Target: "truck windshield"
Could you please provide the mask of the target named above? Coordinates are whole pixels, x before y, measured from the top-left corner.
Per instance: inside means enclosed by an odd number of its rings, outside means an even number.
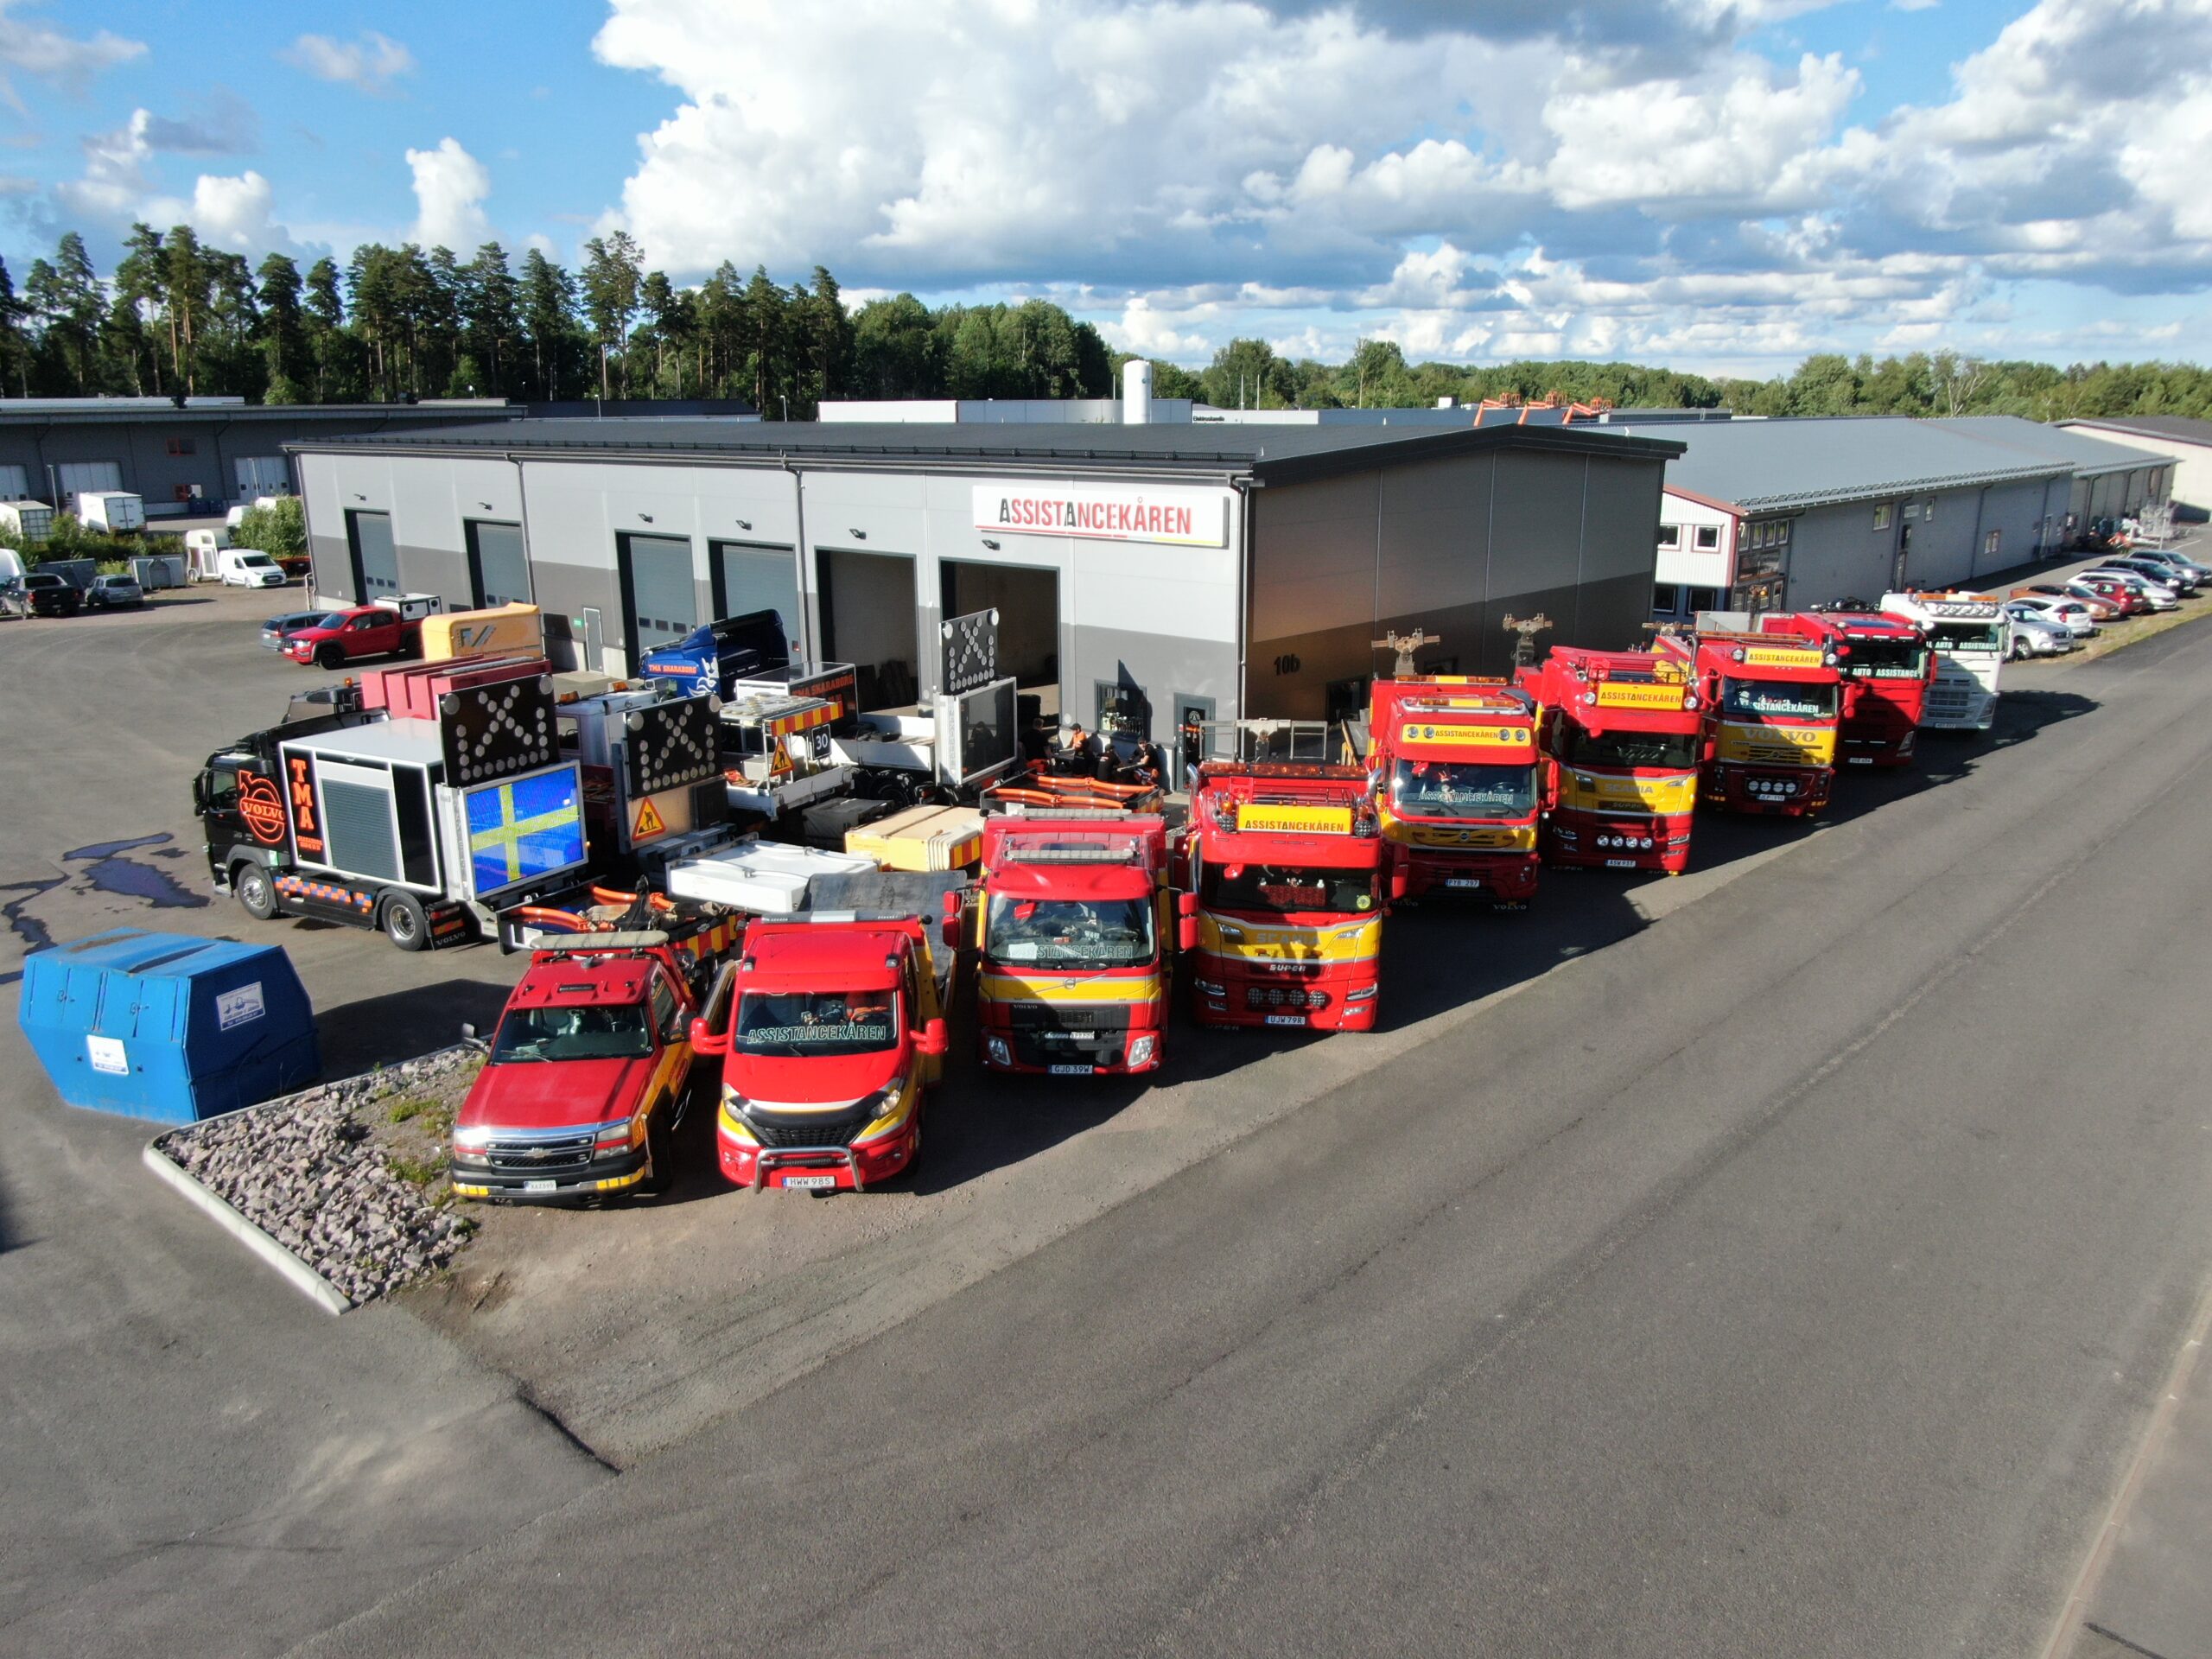
[[[1154,955],[1152,906],[1142,898],[1109,900],[1049,900],[993,894],[987,916],[984,953],[988,960],[1003,963],[1035,963],[1076,969],[1102,969],[1148,963]]]
[[[1200,901],[1208,909],[1280,913],[1300,912],[1371,912],[1377,907],[1377,878],[1372,871],[1233,863],[1204,868]]]
[[[877,1052],[893,1046],[898,1027],[895,992],[881,990],[849,992],[746,993],[739,1001],[734,1049],[735,1052],[766,1058],[836,1057]]]
[[[1456,817],[1509,817],[1524,816],[1535,810],[1535,769],[1528,766],[1455,763],[1421,760],[1399,760],[1393,778],[1392,804],[1408,815]]]
[[[1745,718],[1817,719],[1834,716],[1838,708],[1837,685],[1830,684],[1723,678],[1721,708],[1725,715]]]
[[[1696,766],[1699,740],[1695,733],[1675,734],[1617,729],[1592,733],[1584,730],[1569,719],[1561,721],[1556,739],[1558,760],[1586,767],[1637,767],[1689,770]]]
[[[1989,622],[1937,622],[1931,627],[1932,642],[1938,650],[1965,654],[1984,653],[1997,654],[2004,649],[1998,627]]]
[[[652,1039],[643,1004],[618,1006],[574,1006],[512,1009],[501,1022],[488,1061],[489,1065],[639,1058],[652,1053]]]
[[[1848,673],[1872,677],[1920,677],[1924,672],[1928,656],[1927,646],[1918,639],[1853,639],[1849,643],[1849,655],[1844,664]]]

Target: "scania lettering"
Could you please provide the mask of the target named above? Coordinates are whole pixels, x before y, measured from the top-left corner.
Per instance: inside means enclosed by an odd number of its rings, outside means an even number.
[[[1763,815],[1807,817],[1826,806],[1831,796],[1843,686],[1834,653],[1823,648],[1757,632],[1702,632],[1690,635],[1661,634],[1654,650],[1689,669],[1706,711],[1700,798],[1731,810]]]
[[[1403,872],[1391,875],[1366,775],[1357,768],[1313,762],[1206,762],[1202,766],[1179,858],[1183,886],[1196,895],[1197,943],[1191,976],[1195,1017],[1205,1025],[1368,1030],[1375,1024],[1381,930],[1390,885],[1402,887]]]
[[[1689,860],[1704,712],[1695,684],[1684,664],[1652,653],[1554,647],[1541,667],[1520,671],[1520,682],[1541,707],[1541,745],[1552,772],[1553,804],[1545,822],[1544,855],[1556,865],[1681,872]]]
[[[1001,1071],[1084,1076],[1150,1071],[1162,1061],[1174,949],[1196,943],[1195,901],[1169,891],[1166,834],[1162,817],[1086,808],[1011,810],[985,822],[982,881],[971,915],[977,950],[978,1043],[985,1066]]]
[[[1376,681],[1372,687],[1365,757],[1373,777],[1381,832],[1397,866],[1404,870],[1408,896],[1440,890],[1468,894],[1504,907],[1523,906],[1535,892],[1539,865],[1538,821],[1543,804],[1543,777],[1536,747],[1536,704],[1529,694],[1503,683],[1453,677],[1408,677]]]
[[[1936,670],[1936,658],[1919,626],[1901,618],[1870,612],[1769,613],[1756,619],[1759,631],[1796,637],[1835,652],[1846,684],[1845,704],[1839,728],[1839,758],[1843,765],[1893,768],[1910,763]]]
[[[1936,658],[1935,673],[1919,722],[1922,728],[1987,730],[1993,727],[2001,666],[2010,649],[2010,625],[1997,601],[1984,595],[1952,593],[1894,593],[1883,595],[1881,610],[1919,626]]]

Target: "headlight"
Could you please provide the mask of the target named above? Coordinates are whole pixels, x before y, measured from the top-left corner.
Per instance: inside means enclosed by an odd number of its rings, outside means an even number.
[[[906,1116],[910,1096],[904,1078],[874,1092],[861,1103],[859,1110],[865,1114],[866,1129],[854,1139],[855,1144],[872,1137],[893,1132],[902,1124]]]
[[[1127,1063],[1131,1067],[1145,1065],[1152,1063],[1156,1047],[1156,1037],[1150,1035],[1143,1035],[1133,1039],[1128,1050]]]
[[[986,1039],[987,1056],[993,1064],[1005,1065],[1011,1064],[1010,1045],[1005,1038],[997,1036],[988,1036]]]
[[[487,1126],[470,1125],[457,1128],[454,1133],[454,1146],[456,1151],[480,1149],[489,1140],[492,1132]]]

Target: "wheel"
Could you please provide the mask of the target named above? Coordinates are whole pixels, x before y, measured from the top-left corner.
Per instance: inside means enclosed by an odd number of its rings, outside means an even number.
[[[233,874],[233,890],[242,907],[257,920],[266,921],[275,918],[279,913],[278,902],[273,884],[264,868],[251,864],[242,864]]]
[[[343,650],[334,641],[325,641],[316,648],[314,657],[315,665],[327,671],[340,668],[345,660]]]
[[[390,942],[401,951],[420,951],[427,944],[429,934],[426,913],[421,902],[411,894],[395,892],[385,898],[382,915],[382,926]]]
[[[649,1157],[649,1170],[637,1189],[641,1195],[656,1197],[665,1193],[672,1184],[674,1174],[673,1127],[671,1107],[664,1105],[649,1116],[646,1142]]]

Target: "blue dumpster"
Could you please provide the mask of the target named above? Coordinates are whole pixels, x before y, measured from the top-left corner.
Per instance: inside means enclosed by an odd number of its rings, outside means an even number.
[[[313,1009],[283,949],[118,928],[34,954],[24,961],[18,1024],[64,1100],[74,1105],[168,1123],[188,1123],[268,1099],[311,1084],[321,1071]]]

